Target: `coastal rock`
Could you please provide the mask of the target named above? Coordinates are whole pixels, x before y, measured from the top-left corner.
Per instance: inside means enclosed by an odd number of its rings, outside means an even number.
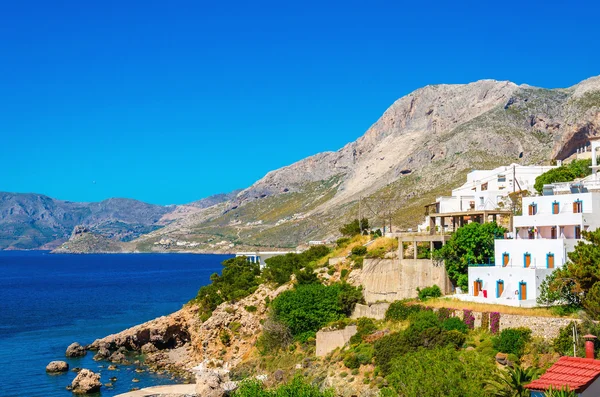
[[[71,385],[71,390],[76,394],[86,394],[93,393],[99,391],[103,384],[100,381],[100,375],[95,373],[90,370],[86,369],[82,369],[73,381]]]
[[[69,368],[69,364],[64,361],[51,361],[46,367],[46,372],[51,373],[60,373],[67,372]]]
[[[206,371],[201,373],[197,374],[196,378],[196,382],[195,391],[198,396],[207,397],[223,397],[225,394],[225,390],[222,385],[223,381],[222,377],[219,373],[212,371]]]
[[[103,347],[98,350],[98,352],[94,355],[93,359],[96,361],[104,360],[108,358],[111,354],[109,349]]]
[[[144,354],[154,353],[158,351],[158,349],[151,343],[146,343],[146,344],[142,346],[141,351]]]
[[[65,355],[68,357],[81,357],[85,356],[87,352],[86,352],[85,348],[78,343],[76,341],[67,347]]]
[[[125,355],[120,351],[115,351],[108,359],[108,360],[114,363],[126,364],[129,362],[128,361]]]

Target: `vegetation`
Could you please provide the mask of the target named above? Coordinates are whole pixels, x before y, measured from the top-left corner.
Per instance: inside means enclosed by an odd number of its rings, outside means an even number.
[[[490,380],[488,380],[484,390],[488,393],[489,396],[498,397],[530,397],[530,392],[524,387],[526,385],[540,376],[540,370],[536,368],[532,367],[525,369],[517,365],[512,368],[510,366],[505,370],[499,372],[498,376]]]
[[[265,260],[266,265],[263,274],[264,281],[273,282],[278,285],[282,285],[290,280],[291,275],[310,265],[310,264],[327,255],[330,253],[330,249],[326,246],[322,245],[314,246],[299,254],[293,253],[289,253],[285,255],[280,255],[269,258]]]
[[[258,380],[246,380],[240,385],[239,389],[232,393],[232,397],[316,397],[334,397],[334,392],[330,389],[322,391],[316,386],[310,385],[302,376],[296,376],[292,381],[277,388],[272,390],[267,390],[263,383]]]
[[[418,296],[419,300],[424,301],[428,299],[429,298],[437,298],[442,296],[442,293],[440,287],[436,285],[434,285],[430,287],[426,287],[422,289],[417,288]]]
[[[543,185],[560,182],[567,182],[575,180],[577,178],[582,178],[591,174],[591,159],[586,160],[575,160],[568,164],[550,170],[537,177],[534,186],[537,192],[541,194],[543,190]]]
[[[556,304],[564,304],[577,308],[582,307],[595,319],[600,318],[600,269],[597,264],[600,263],[600,229],[592,232],[582,231],[582,237],[588,242],[579,242],[573,251],[568,254],[569,262],[555,271],[542,282],[538,303],[547,305]]]
[[[362,301],[362,291],[345,283],[338,283],[328,286],[317,284],[299,285],[293,290],[285,291],[272,301],[274,319],[286,325],[295,339],[305,341],[314,336],[318,330],[329,323],[339,320],[351,314],[355,304]]]
[[[357,235],[366,233],[369,229],[369,222],[367,218],[362,218],[361,220],[355,219],[349,223],[342,226],[339,230],[342,235],[351,237]]]
[[[433,258],[439,261],[443,260],[449,277],[453,283],[465,291],[468,286],[468,268],[469,264],[481,264],[494,257],[494,239],[503,236],[507,229],[494,222],[481,224],[473,222],[458,229],[444,246],[433,253]]]
[[[407,320],[410,316],[418,312],[422,309],[420,305],[410,304],[410,300],[402,300],[391,303],[386,312],[385,317],[386,320],[401,321]]]
[[[531,340],[531,330],[527,328],[508,328],[501,331],[499,335],[493,338],[493,345],[495,349],[501,352],[509,354],[513,354],[520,358],[523,355],[526,343]]]
[[[210,313],[219,305],[224,302],[232,302],[243,298],[249,295],[255,291],[259,284],[260,268],[258,263],[251,263],[247,261],[245,257],[237,257],[224,261],[222,275],[214,274],[210,276],[211,284],[201,287],[196,297],[193,301],[201,307],[203,313]]]

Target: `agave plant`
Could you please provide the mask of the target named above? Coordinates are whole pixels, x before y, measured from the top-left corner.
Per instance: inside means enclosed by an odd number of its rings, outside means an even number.
[[[565,387],[560,389],[555,389],[551,386],[545,393],[545,397],[577,397],[577,396],[576,392],[570,390],[569,387]]]
[[[540,374],[540,370],[532,367],[525,369],[517,365],[513,368],[509,368],[499,373],[496,379],[488,381],[485,387],[485,391],[492,397],[530,397],[530,392],[525,387],[525,385],[538,378]]]

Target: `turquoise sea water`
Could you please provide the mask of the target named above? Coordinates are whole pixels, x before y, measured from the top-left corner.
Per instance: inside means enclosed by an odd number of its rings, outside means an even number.
[[[65,389],[75,376],[74,372],[58,375],[45,374],[45,367],[51,360],[65,360],[73,367],[87,368],[100,373],[102,382],[107,384],[113,375],[118,378],[112,391],[104,387],[100,395],[106,397],[125,392],[133,388],[177,382],[164,375],[134,372],[135,367],[120,366],[119,371],[107,371],[108,362],[94,362],[90,353],[79,359],[68,359],[64,357],[65,348],[73,341],[86,345],[96,339],[177,310],[196,294],[199,287],[208,283],[210,274],[221,271],[221,262],[230,256],[218,255],[156,254],[56,255],[44,252],[0,252],[0,374],[0,397],[68,397],[73,394]],[[139,383],[131,382],[134,377],[140,379]]]

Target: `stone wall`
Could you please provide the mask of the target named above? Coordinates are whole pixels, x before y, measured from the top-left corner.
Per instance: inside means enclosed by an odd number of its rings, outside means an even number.
[[[353,325],[340,330],[329,331],[321,330],[316,334],[316,356],[321,357],[338,348],[345,346],[353,335],[357,333],[357,327]]]
[[[365,299],[368,304],[384,301],[390,302],[408,298],[413,298],[417,296],[416,287],[422,288],[431,286],[435,284],[441,288],[443,293],[448,293],[453,289],[443,266],[435,266],[432,261],[425,259],[365,259],[359,281],[362,286]]]
[[[391,303],[373,303],[375,304],[368,305],[356,304],[355,308],[352,314],[351,318],[355,319],[359,318],[364,317],[372,318],[377,320],[381,320],[385,318],[385,314]]]

